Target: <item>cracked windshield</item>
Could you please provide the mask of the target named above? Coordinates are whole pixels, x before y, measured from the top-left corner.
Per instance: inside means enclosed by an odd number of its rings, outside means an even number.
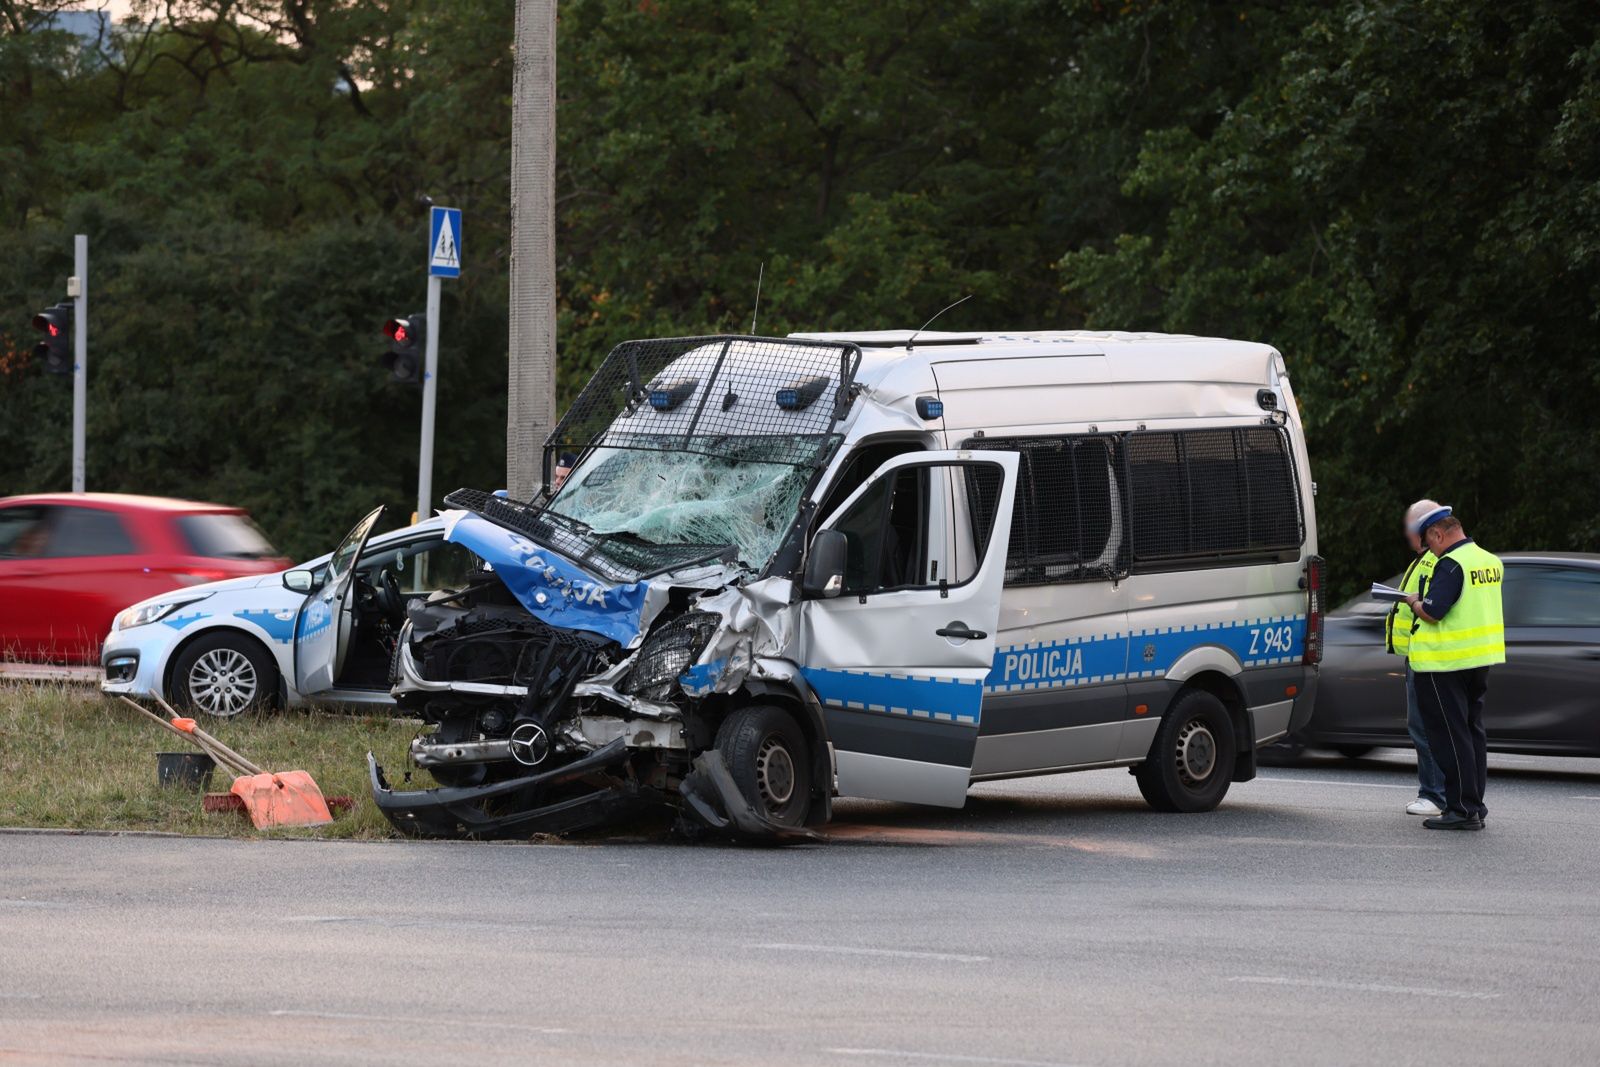
[[[758,570],[774,553],[795,517],[809,474],[809,467],[829,438],[744,439],[721,437],[693,442],[705,451],[661,451],[650,448],[599,447],[584,460],[549,506],[551,512],[584,525],[596,535],[627,535],[652,545],[693,545],[711,548],[734,547],[740,564]]]

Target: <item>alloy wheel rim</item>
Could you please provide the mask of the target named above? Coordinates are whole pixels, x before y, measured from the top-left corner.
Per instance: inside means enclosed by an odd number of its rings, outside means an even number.
[[[256,671],[248,658],[233,648],[220,648],[205,652],[195,663],[188,674],[188,688],[191,701],[202,710],[212,715],[222,717],[234,716],[245,710],[256,697],[258,686]]]

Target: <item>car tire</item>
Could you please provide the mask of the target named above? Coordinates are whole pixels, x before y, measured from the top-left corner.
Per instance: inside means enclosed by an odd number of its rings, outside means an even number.
[[[812,779],[810,752],[804,734],[793,717],[775,706],[757,705],[736,710],[721,724],[714,743],[742,793],[755,809],[780,825],[797,828],[805,823],[811,800]]]
[[[1235,735],[1231,717],[1221,701],[1210,693],[1198,689],[1185,691],[1176,698],[1164,716],[1147,757],[1135,770],[1135,778],[1146,801],[1158,811],[1191,813],[1212,810],[1222,801],[1231,783],[1236,758]]]
[[[183,648],[174,661],[168,681],[171,702],[180,709],[218,718],[232,718],[245,713],[269,709],[278,702],[279,672],[271,655],[254,638],[242,633],[223,632],[201,636]]]
[[[1375,750],[1376,746],[1356,744],[1344,744],[1335,746],[1335,751],[1347,759],[1361,759]]]

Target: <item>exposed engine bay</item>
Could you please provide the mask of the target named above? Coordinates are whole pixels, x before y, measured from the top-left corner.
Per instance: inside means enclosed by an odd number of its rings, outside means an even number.
[[[688,692],[710,674],[693,670],[722,624],[720,613],[687,607],[688,597],[675,596],[633,653],[600,633],[555,627],[527,613],[495,573],[485,569],[464,589],[442,592],[412,607],[394,656],[395,691],[401,710],[431,726],[410,745],[411,761],[439,783],[439,789],[392,791],[380,767],[372,761],[373,789],[380,808],[398,829],[417,836],[505,837],[584,830],[649,812],[675,815],[681,831],[711,829],[772,840],[805,838],[804,813],[826,813],[827,797],[810,795],[817,775],[800,765],[805,745],[795,745],[782,766],[769,750],[759,768],[754,798],[739,789],[716,745],[734,707],[729,698]]]

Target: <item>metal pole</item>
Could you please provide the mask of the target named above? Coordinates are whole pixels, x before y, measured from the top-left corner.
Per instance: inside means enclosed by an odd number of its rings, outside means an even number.
[[[417,521],[426,520],[431,514],[431,500],[438,362],[438,350],[441,280],[439,276],[429,275],[426,304],[426,332],[420,455],[419,459]]]
[[[74,346],[74,399],[72,441],[72,492],[85,493],[85,475],[87,375],[88,245],[88,235],[75,235],[75,271],[77,290],[75,297]]]
[[[512,115],[511,234],[507,450],[507,487],[514,500],[529,500],[541,481],[543,442],[554,426],[556,369],[555,209],[554,204],[556,108],[556,0],[516,0]]]

